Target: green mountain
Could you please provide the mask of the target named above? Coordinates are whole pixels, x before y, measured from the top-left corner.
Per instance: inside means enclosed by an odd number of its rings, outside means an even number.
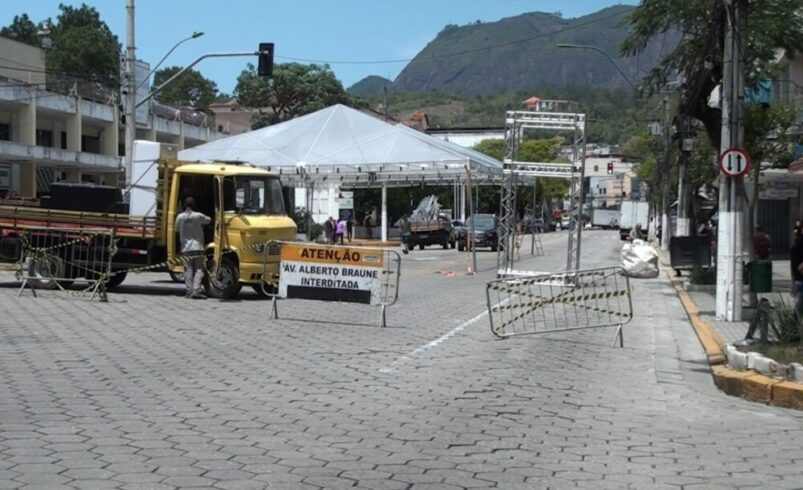
[[[396,92],[419,91],[435,91],[476,95],[485,95],[537,85],[563,86],[588,84],[600,87],[616,88],[629,86],[618,70],[601,53],[588,49],[569,49],[557,47],[559,43],[593,46],[600,49],[613,58],[632,81],[638,81],[655,65],[663,54],[677,43],[679,36],[674,33],[669,33],[649,45],[638,57],[620,58],[618,46],[628,32],[627,15],[634,7],[618,5],[579,18],[565,19],[554,13],[533,12],[488,23],[476,23],[464,26],[448,25],[403,69],[394,82],[393,88]]]
[[[370,75],[357,82],[349,87],[348,87],[347,92],[356,96],[367,96],[381,94],[386,86],[390,88],[393,83],[392,81],[380,76]]]

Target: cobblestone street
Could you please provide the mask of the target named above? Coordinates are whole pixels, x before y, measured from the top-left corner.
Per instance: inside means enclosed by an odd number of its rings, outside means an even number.
[[[388,328],[378,328],[378,307],[306,301],[279,301],[279,320],[268,320],[270,303],[247,291],[239,301],[186,300],[181,285],[171,282],[165,273],[131,277],[102,304],[53,292],[17,297],[18,284],[6,273],[0,281],[0,488],[113,488],[130,489],[195,488],[482,488],[803,488],[803,413],[728,398],[714,387],[705,358],[667,276],[652,280],[631,279],[635,319],[624,330],[625,349],[612,348],[613,328],[497,340],[489,332],[484,284],[495,275],[496,253],[478,251],[479,276],[465,275],[467,254],[433,248],[403,256],[400,300],[388,310]],[[616,232],[592,231],[583,236],[583,268],[617,264],[620,245]],[[566,233],[543,234],[545,256],[532,258],[525,243],[520,269],[556,271],[565,263]]]

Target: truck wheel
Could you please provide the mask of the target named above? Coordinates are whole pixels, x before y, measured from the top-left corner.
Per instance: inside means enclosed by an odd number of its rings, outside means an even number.
[[[448,250],[449,248],[449,242],[447,241],[448,242],[443,242],[442,245],[443,249]]]
[[[275,285],[266,283],[256,284],[252,285],[253,290],[262,298],[268,298],[277,293],[277,289]]]
[[[418,245],[420,250],[424,250],[425,249],[425,245],[422,243]]]
[[[169,271],[170,278],[175,282],[178,283],[184,283],[184,277],[183,273],[178,273],[171,271]]]
[[[107,289],[111,288],[115,288],[123,283],[127,276],[127,271],[123,270],[116,270],[118,271],[113,271],[113,275],[110,277],[106,283],[106,287]]]
[[[218,277],[213,277],[215,266],[214,261],[210,259],[208,270],[209,270],[208,291],[209,296],[222,299],[231,299],[237,296],[242,286],[239,281],[239,271],[237,266],[234,261],[227,257],[222,257]]]
[[[463,252],[465,249],[465,245],[461,243],[458,243],[457,247],[459,252]]]
[[[456,245],[456,243],[453,239],[450,243],[450,247],[451,249],[455,249]]]
[[[491,245],[491,251],[496,252],[498,248],[498,244],[495,244]]]
[[[30,257],[28,266],[29,280],[32,286],[37,289],[44,289],[48,290],[57,289],[59,285],[55,278],[63,277],[65,273],[65,266],[64,262],[60,257],[54,256],[46,256],[44,257]],[[61,281],[62,287],[67,287],[72,284],[72,281]]]

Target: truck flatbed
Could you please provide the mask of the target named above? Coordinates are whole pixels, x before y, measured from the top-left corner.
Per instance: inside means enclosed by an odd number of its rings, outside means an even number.
[[[45,227],[52,228],[83,228],[88,229],[97,228],[110,229],[114,231],[116,237],[123,238],[156,238],[158,217],[133,216],[125,214],[117,214],[38,208],[30,205],[0,205],[0,228],[21,229]]]

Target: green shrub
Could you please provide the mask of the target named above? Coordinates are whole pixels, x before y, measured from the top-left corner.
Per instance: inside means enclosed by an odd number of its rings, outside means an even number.
[[[316,241],[323,233],[323,225],[316,223],[310,223],[309,230],[309,239],[312,241]]]
[[[801,320],[795,308],[794,303],[787,302],[782,297],[772,302],[771,312],[769,316],[769,325],[780,343],[787,343],[796,342],[801,340]]]

